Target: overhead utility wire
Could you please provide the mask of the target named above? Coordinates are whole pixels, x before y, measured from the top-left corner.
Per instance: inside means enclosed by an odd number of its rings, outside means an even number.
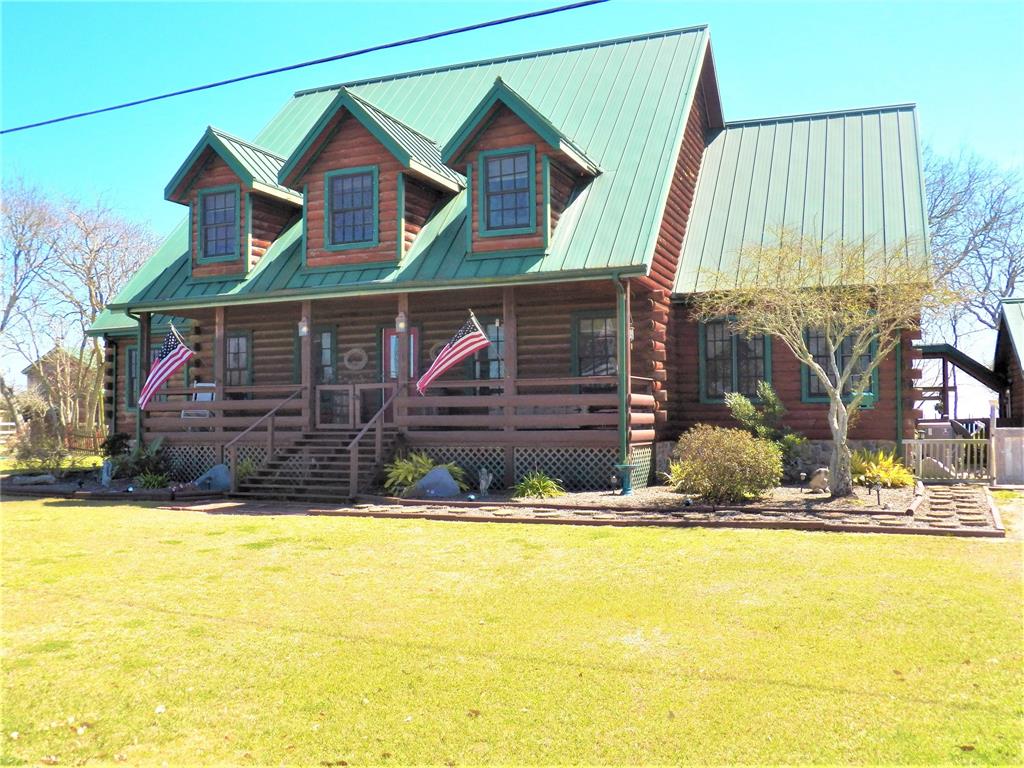
[[[7,134],[131,107],[183,95],[211,89],[235,83],[349,58],[377,51],[395,48],[518,21],[540,17],[602,3],[609,0],[583,0],[571,4],[544,9],[432,33],[389,43],[385,43],[335,55],[227,79],[106,107],[0,130],[0,135]]]

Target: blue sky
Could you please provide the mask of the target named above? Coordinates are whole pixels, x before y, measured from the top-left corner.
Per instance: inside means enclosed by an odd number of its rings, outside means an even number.
[[[943,153],[968,147],[1006,166],[1024,165],[1024,2],[887,2],[883,3],[647,2],[612,1],[603,5],[284,74],[122,111],[5,136],[0,147],[4,175],[18,173],[54,193],[90,199],[100,194],[128,216],[149,221],[159,232],[167,231],[183,216],[181,207],[163,200],[161,189],[210,123],[244,137],[253,137],[294,90],[398,71],[709,22],[726,117],[732,119],[912,101],[919,105],[923,137]],[[7,127],[436,30],[559,4],[549,3],[466,2],[452,3],[3,3],[0,7],[2,30],[2,126]]]

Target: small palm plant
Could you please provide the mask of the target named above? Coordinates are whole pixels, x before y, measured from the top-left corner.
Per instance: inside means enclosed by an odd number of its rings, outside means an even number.
[[[558,481],[539,471],[534,471],[526,474],[515,486],[512,494],[512,498],[552,498],[564,495],[565,491]]]

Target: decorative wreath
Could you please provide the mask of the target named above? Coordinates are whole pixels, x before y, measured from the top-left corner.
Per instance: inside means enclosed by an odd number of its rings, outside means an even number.
[[[347,351],[342,358],[345,368],[349,370],[356,371],[364,369],[368,361],[368,356],[364,349],[359,347],[355,347]]]
[[[448,342],[436,342],[430,349],[428,353],[430,360],[435,360],[447,343]]]

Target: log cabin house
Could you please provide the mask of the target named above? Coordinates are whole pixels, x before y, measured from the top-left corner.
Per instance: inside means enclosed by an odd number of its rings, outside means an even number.
[[[629,464],[634,486],[646,483],[663,448],[696,422],[728,423],[723,394],[770,380],[788,407],[791,424],[817,441],[829,438],[824,396],[779,341],[733,337],[724,322],[700,324],[691,318],[687,300],[736,260],[738,250],[782,225],[816,235],[913,243],[926,256],[926,223],[915,107],[906,105],[725,122],[708,30],[701,26],[399,74],[298,92],[251,143],[209,127],[168,184],[164,196],[188,209],[184,220],[94,324],[108,351],[106,407],[110,428],[147,440],[162,436],[184,480],[227,458],[251,470],[239,492],[298,497],[344,495],[366,484],[399,442],[510,483],[527,471],[540,468],[574,488],[607,487],[617,464]],[[880,364],[871,401],[851,431],[854,440],[893,444],[913,435],[915,356],[909,333],[897,353]],[[422,397],[410,386],[472,308],[494,343],[457,371],[450,371]],[[143,413],[136,408],[139,387],[170,318],[197,353],[193,361]]]

